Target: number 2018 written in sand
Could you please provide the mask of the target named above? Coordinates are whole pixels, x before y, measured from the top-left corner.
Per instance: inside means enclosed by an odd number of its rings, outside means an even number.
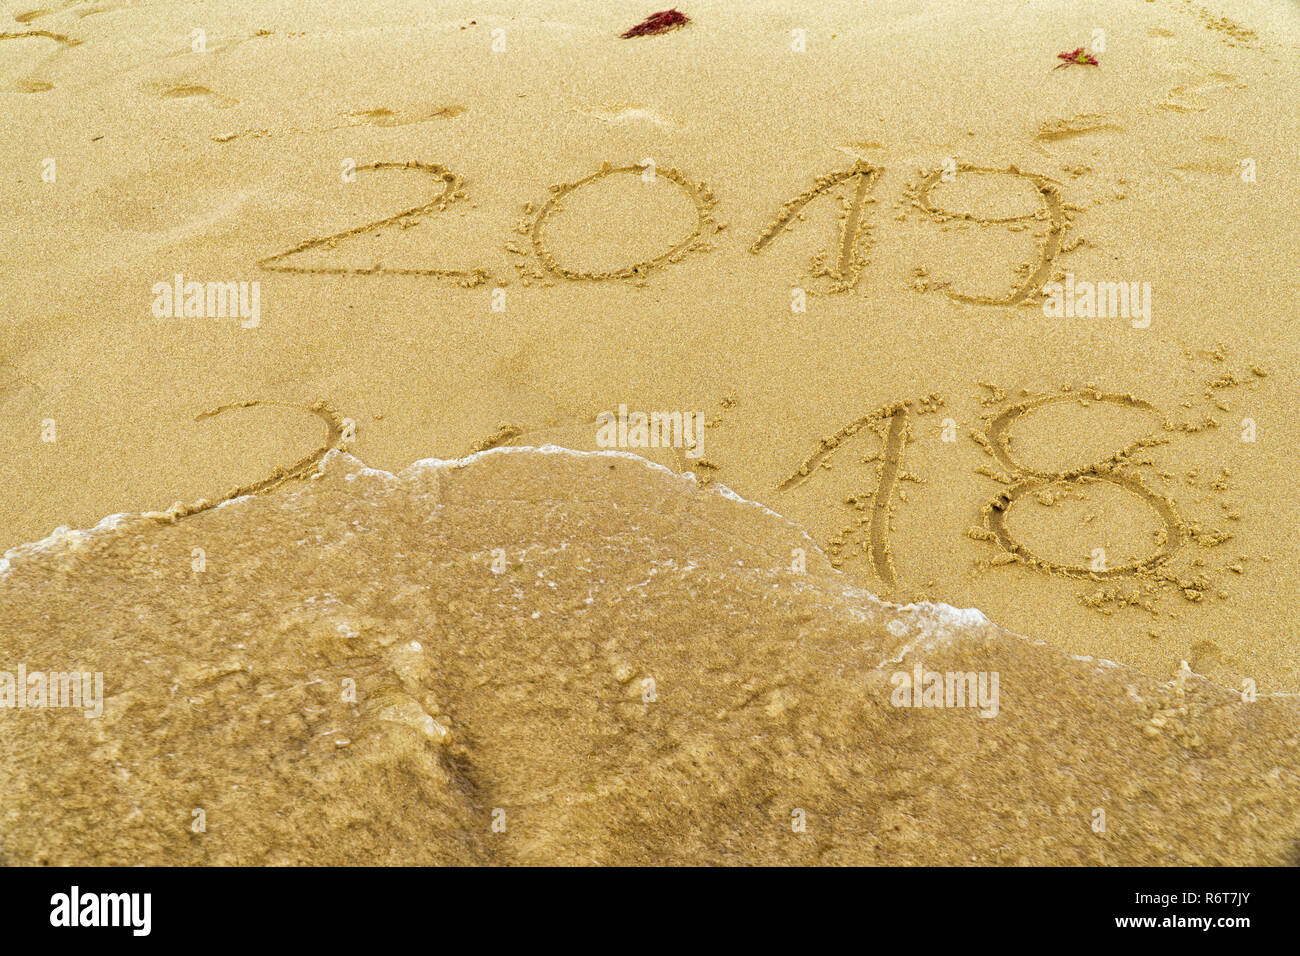
[[[1002,556],[987,562],[992,565],[1014,562],[1051,574],[1100,581],[1132,576],[1141,582],[1138,592],[1104,589],[1084,601],[1099,608],[1118,603],[1150,607],[1148,599],[1158,591],[1175,590],[1193,602],[1215,587],[1203,560],[1192,560],[1194,570],[1172,571],[1166,564],[1190,542],[1209,549],[1231,540],[1231,534],[1206,529],[1183,518],[1173,500],[1147,485],[1138,470],[1154,465],[1142,452],[1168,443],[1176,432],[1197,432],[1215,423],[1176,425],[1153,405],[1132,395],[1107,393],[1088,387],[1038,395],[1007,403],[999,389],[984,430],[970,434],[999,470],[981,472],[1005,485],[980,511],[980,524],[967,530],[968,537],[993,544]],[[904,458],[917,416],[936,415],[947,403],[935,394],[919,400],[892,403],[861,417],[820,440],[817,447],[776,490],[785,493],[812,481],[861,433],[877,435],[881,452],[862,461],[876,463],[875,486],[850,495],[844,502],[857,514],[858,529],[851,526],[832,538],[828,552],[833,564],[840,566],[848,537],[860,530],[863,534],[862,547],[876,575],[890,588],[898,585],[889,538],[895,501],[902,499],[901,482],[922,480],[905,468]],[[1020,540],[1007,519],[1020,500],[1052,498],[1052,489],[1078,488],[1097,484],[1122,490],[1150,509],[1160,523],[1150,553],[1113,566],[1095,552],[1091,564],[1075,564],[1043,557]],[[1024,419],[1056,405],[1106,405],[1150,415],[1159,429],[1089,461],[1053,467],[1032,464],[1012,449],[1011,430]],[[355,424],[322,401],[309,406],[269,400],[251,400],[221,406],[198,415],[200,421],[240,408],[271,406],[299,409],[317,416],[328,428],[325,443],[290,467],[278,469],[263,480],[233,490],[220,499],[181,504],[152,516],[169,521],[206,511],[231,498],[272,491],[290,479],[306,477],[331,449],[341,449],[356,439]],[[531,429],[510,428],[473,448],[477,451],[525,438]],[[943,419],[944,441],[956,441],[954,419]],[[713,469],[719,467],[701,459],[697,465]],[[1239,381],[1229,375],[1216,384]]]
[[[658,169],[650,159],[638,164],[617,166],[606,163],[597,171],[574,182],[551,187],[551,196],[539,206],[528,203],[515,229],[527,242],[506,244],[523,281],[550,278],[574,281],[629,280],[641,282],[654,270],[712,248],[712,238],[726,227],[714,218],[716,199],[706,184],[693,181],[675,168]],[[976,295],[945,289],[953,300],[977,305],[1016,305],[1035,296],[1049,278],[1070,221],[1056,182],[1014,166],[998,169],[950,162],[944,167],[924,174],[904,190],[916,208],[936,223],[959,220],[980,225],[1012,225],[1038,221],[1046,224],[1035,261],[1012,290],[1002,295]],[[646,182],[667,181],[681,191],[692,204],[694,223],[657,254],[615,268],[585,269],[563,263],[547,241],[548,228],[566,199],[598,182],[618,176],[638,176]],[[838,232],[834,248],[815,256],[810,271],[811,278],[827,280],[832,293],[853,289],[865,269],[869,234],[867,208],[885,169],[859,161],[852,166],[817,178],[810,188],[786,202],[748,249],[759,255],[798,220],[813,201],[841,189]],[[406,227],[467,197],[460,177],[438,164],[379,162],[355,167],[356,173],[398,170],[429,177],[442,187],[430,201],[331,235],[310,238],[259,261],[259,267],[270,271],[335,275],[401,275],[445,278],[470,288],[495,279],[482,268],[390,267],[377,263],[366,265],[297,264],[294,260],[307,252],[338,249],[342,244],[390,226]],[[960,175],[1005,176],[1029,182],[1041,201],[1039,210],[1011,217],[987,218],[944,210],[934,203],[931,192],[939,182],[953,182]]]
[[[1235,536],[1185,519],[1172,499],[1147,484],[1139,470],[1155,467],[1147,451],[1170,442],[1174,435],[1218,427],[1210,417],[1198,423],[1176,424],[1149,402],[1131,395],[1108,393],[1089,387],[1031,396],[1005,403],[999,389],[983,430],[969,434],[994,464],[978,472],[1005,485],[981,510],[979,523],[967,531],[967,537],[996,545],[999,555],[987,564],[1019,563],[1053,575],[1104,582],[1126,577],[1141,583],[1137,592],[1105,587],[1086,601],[1098,607],[1119,603],[1149,605],[1147,598],[1160,590],[1176,590],[1191,602],[1217,590],[1205,560],[1194,556],[1188,570],[1171,570],[1170,560],[1192,542],[1203,549],[1219,547]],[[889,538],[895,502],[903,497],[900,482],[923,480],[906,469],[904,459],[917,416],[934,415],[946,404],[935,394],[916,401],[901,401],[879,408],[821,439],[817,447],[777,489],[784,493],[816,480],[858,433],[876,434],[880,452],[861,460],[876,465],[873,486],[849,495],[844,501],[857,520],[831,538],[828,550],[833,564],[839,567],[850,539],[861,532],[861,547],[877,577],[892,588],[898,584]],[[1109,565],[1104,548],[1094,549],[1091,562],[1076,563],[1047,557],[1021,540],[1009,517],[1026,498],[1047,505],[1089,487],[1107,487],[1122,492],[1147,508],[1157,521],[1148,553]],[[1153,420],[1158,429],[1088,461],[1051,466],[1031,463],[1013,449],[1012,430],[1020,422],[1053,406],[1109,406],[1138,413]],[[956,441],[956,421],[943,419],[943,441]],[[1240,382],[1233,375],[1216,381],[1219,388]],[[1213,480],[1212,489],[1227,489],[1222,477]],[[1225,504],[1228,519],[1240,520]],[[1229,564],[1225,567],[1240,573],[1240,567]]]

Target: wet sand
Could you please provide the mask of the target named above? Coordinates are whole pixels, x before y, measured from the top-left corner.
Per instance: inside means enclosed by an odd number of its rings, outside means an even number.
[[[1164,683],[1119,665],[1076,657],[995,628],[979,613],[930,604],[898,609],[849,584],[798,528],[768,510],[621,453],[574,452],[495,449],[458,463],[429,461],[393,476],[331,451],[318,477],[281,498],[251,495],[185,518],[132,517],[13,556],[0,586],[0,607],[18,659],[102,673],[107,696],[97,719],[75,710],[9,711],[1,751],[5,862],[245,864],[500,863],[559,864],[1225,864],[1294,862],[1300,759],[1296,696],[1243,699],[1192,674]],[[926,693],[926,677],[899,693],[915,673],[970,674],[977,699]]]

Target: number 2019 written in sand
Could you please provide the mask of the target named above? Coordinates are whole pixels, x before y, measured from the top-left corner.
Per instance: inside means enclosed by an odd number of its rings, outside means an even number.
[[[599,170],[571,183],[552,186],[550,197],[539,206],[527,203],[515,229],[525,240],[505,245],[526,285],[532,279],[560,279],[572,281],[643,280],[652,272],[691,254],[712,249],[714,237],[726,227],[714,217],[716,199],[708,187],[673,168],[658,169],[650,159],[637,164],[617,166],[606,163]],[[1004,295],[979,295],[944,289],[953,300],[978,305],[1017,305],[1035,296],[1049,278],[1070,221],[1056,182],[1013,166],[1000,169],[948,162],[947,166],[923,174],[904,191],[928,219],[942,223],[957,220],[985,226],[1045,223],[1035,263],[1029,264],[1023,277]],[[694,221],[678,236],[668,240],[661,251],[625,265],[598,269],[566,264],[548,242],[548,231],[565,201],[598,182],[624,176],[671,183],[690,201]],[[865,268],[869,234],[867,210],[885,170],[858,160],[850,167],[817,178],[810,188],[786,202],[748,249],[760,255],[804,216],[804,210],[821,197],[839,193],[839,224],[833,247],[814,256],[809,275],[827,281],[831,294],[854,289]],[[353,167],[355,172],[401,171],[428,177],[442,188],[426,203],[329,235],[305,239],[293,247],[259,260],[259,266],[269,271],[334,275],[406,275],[451,279],[468,288],[497,280],[483,268],[391,267],[378,263],[363,265],[298,264],[295,260],[306,252],[339,250],[343,244],[391,226],[406,227],[467,197],[462,178],[440,165],[416,162],[382,162]],[[987,218],[944,210],[934,203],[931,190],[941,182],[953,182],[960,175],[1013,177],[1030,183],[1041,201],[1039,210],[1015,216]]]

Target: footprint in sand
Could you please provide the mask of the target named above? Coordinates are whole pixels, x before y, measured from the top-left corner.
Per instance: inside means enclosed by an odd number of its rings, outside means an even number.
[[[679,124],[667,118],[655,111],[639,104],[616,104],[590,109],[571,108],[571,111],[597,120],[608,125],[620,125],[645,124],[664,129],[681,128]]]
[[[456,104],[448,104],[429,109],[405,111],[382,107],[354,110],[344,113],[345,122],[327,126],[303,128],[291,127],[275,129],[258,128],[229,131],[212,136],[213,142],[226,143],[247,135],[259,138],[287,133],[294,134],[314,134],[369,126],[387,128],[400,127],[438,120],[454,118],[468,111],[468,107]]]
[[[1187,182],[1186,177],[1178,176],[1179,173],[1188,173],[1222,177],[1237,176],[1241,171],[1241,161],[1234,159],[1225,160],[1221,159],[1206,159],[1208,160],[1190,161],[1169,167],[1177,178]]]
[[[385,107],[351,111],[345,114],[348,120],[346,124],[328,128],[337,129],[363,125],[386,127],[395,127],[415,124],[437,119],[452,118],[467,112],[467,107],[455,104],[448,104],[425,110],[392,110]]]
[[[1189,176],[1182,174],[1197,174],[1218,177],[1236,177],[1241,174],[1245,147],[1228,136],[1204,135],[1197,141],[1205,146],[1188,143],[1187,158],[1181,163],[1170,166],[1169,171],[1177,179],[1183,182],[1189,181]]]
[[[1197,7],[1196,16],[1207,29],[1215,33],[1217,37],[1229,46],[1249,46],[1258,39],[1257,34],[1252,30],[1221,15],[1217,11],[1204,7]]]
[[[1108,121],[1104,114],[1092,113],[1083,113],[1070,118],[1050,121],[1042,123],[1034,138],[1041,142],[1057,142],[1082,136],[1108,132],[1121,132],[1122,128]]]
[[[1194,3],[1190,0],[1174,0],[1174,7],[1181,15],[1193,17],[1217,39],[1230,47],[1254,47],[1260,38],[1255,31],[1222,15],[1218,10]],[[1173,36],[1174,32],[1165,28],[1153,27],[1148,32],[1155,36]]]
[[[219,109],[228,108],[237,104],[238,100],[214,92],[205,86],[197,85],[157,85],[153,88],[161,98],[171,100],[196,101],[202,102]]]
[[[47,91],[53,88],[53,83],[38,75],[41,68],[47,65],[66,49],[80,45],[80,41],[58,33],[44,30],[0,32],[0,50],[0,85],[0,90],[34,93]]]
[[[1200,82],[1180,85],[1172,88],[1165,101],[1157,105],[1159,109],[1182,113],[1204,112],[1208,110],[1210,105],[1204,94],[1231,87],[1240,89],[1246,86],[1236,75],[1216,72],[1210,74]]]

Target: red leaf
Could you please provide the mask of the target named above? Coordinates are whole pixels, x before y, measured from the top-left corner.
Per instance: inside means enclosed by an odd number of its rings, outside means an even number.
[[[1086,53],[1083,47],[1079,47],[1072,51],[1059,53],[1057,55],[1058,59],[1065,61],[1056,68],[1065,67],[1071,65],[1086,65],[1099,66],[1099,62],[1093,55]]]
[[[690,22],[689,18],[674,8],[653,14],[621,35],[621,38],[631,38],[640,36],[661,34],[682,26]]]

